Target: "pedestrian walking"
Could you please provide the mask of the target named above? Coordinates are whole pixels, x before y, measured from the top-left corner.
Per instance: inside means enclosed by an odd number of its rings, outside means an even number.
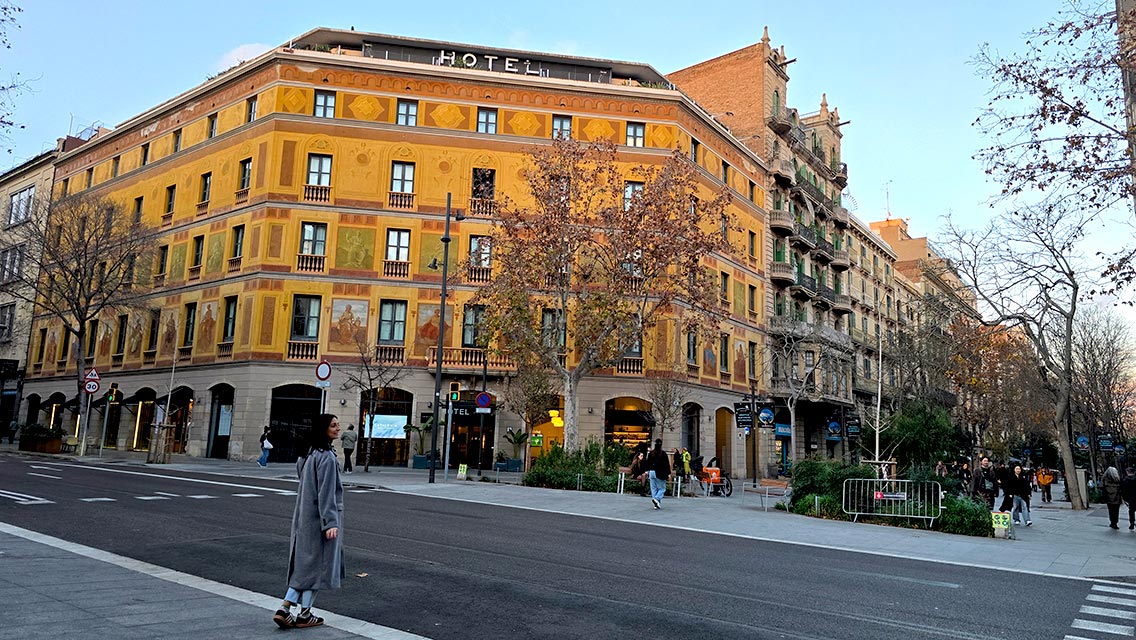
[[[657,510],[661,509],[661,501],[666,491],[666,485],[671,472],[671,465],[667,455],[663,449],[661,439],[656,439],[654,448],[647,457],[647,466],[653,507]]]
[[[259,439],[261,451],[261,455],[257,461],[259,466],[263,468],[266,467],[269,455],[269,451],[274,447],[268,438],[269,434],[269,426],[265,424],[262,434]]]
[[[971,470],[969,466],[969,462],[963,462],[958,469],[957,477],[964,491],[969,495],[973,495],[973,493],[970,489],[972,474]]]
[[[308,445],[296,463],[299,482],[291,529],[287,593],[272,620],[282,628],[304,628],[322,625],[323,619],[313,614],[311,609],[317,590],[339,588],[345,575],[342,539],[343,511],[343,490],[338,463],[333,448],[333,442],[340,434],[338,418],[331,414],[320,414],[310,431]],[[292,611],[297,604],[300,608],[299,614]]]
[[[1124,501],[1127,505],[1130,524],[1129,529],[1131,530],[1136,529],[1136,470],[1132,467],[1127,467],[1125,476],[1121,482],[1121,494]]]
[[[1002,499],[999,507],[999,511],[1010,511],[1013,504],[1013,496],[1010,492],[1006,490],[1006,485],[1010,483],[1011,477],[1013,474],[1012,470],[1007,466],[1005,462],[999,462],[997,466],[995,475],[1000,489],[1002,493]]]
[[[1052,503],[1052,486],[1055,480],[1054,473],[1046,466],[1042,466],[1037,472],[1037,483],[1042,495],[1042,499],[1043,503]]]
[[[353,472],[352,457],[356,446],[358,435],[354,430],[354,424],[348,426],[348,429],[340,437],[341,442],[344,453],[344,462],[343,469],[344,473],[349,474]]]
[[[989,458],[984,456],[981,459],[980,465],[975,470],[972,476],[970,484],[972,495],[980,498],[985,501],[989,509],[993,510],[998,484],[994,469],[991,464]]]
[[[1013,469],[1012,473],[1007,482],[1003,487],[1004,492],[1013,497],[1013,506],[1011,514],[1015,524],[1023,524],[1028,527],[1032,525],[1029,507],[1029,501],[1032,491],[1028,475],[1018,463]]]
[[[641,483],[641,487],[640,494],[644,497],[649,496],[649,490],[648,473],[646,463],[646,454],[642,452],[635,453],[630,468],[630,475]]]
[[[1121,487],[1121,481],[1118,470],[1113,466],[1109,466],[1105,473],[1101,483],[1108,511],[1111,529],[1119,529],[1118,525],[1120,505],[1122,500]]]

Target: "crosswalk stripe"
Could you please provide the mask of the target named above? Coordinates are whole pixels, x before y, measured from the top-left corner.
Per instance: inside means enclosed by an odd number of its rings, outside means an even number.
[[[1091,590],[1095,591],[1125,595],[1132,596],[1136,596],[1136,589],[1115,587],[1104,585],[1092,585]]]
[[[28,472],[27,475],[52,479],[63,479],[59,476],[39,473],[33,472]]]
[[[136,499],[149,501],[152,500],[168,500],[169,498],[165,496],[135,496]]]
[[[1115,618],[1129,620],[1136,620],[1136,612],[1123,610],[1111,609],[1093,606],[1083,605],[1078,612],[1084,614]]]
[[[187,497],[191,499],[215,499],[216,497],[217,496],[207,495],[189,495],[185,497]]]
[[[1136,627],[1130,626],[1107,623],[1090,620],[1075,619],[1071,626],[1076,629],[1083,629],[1087,630],[1126,636],[1132,636],[1136,635]]]
[[[262,497],[262,494],[246,493],[242,493],[240,494],[233,494],[232,493],[233,497],[246,498]]]
[[[79,500],[85,502],[112,502],[116,501],[115,499],[103,497],[98,497],[94,498],[84,498]]]
[[[1131,606],[1136,606],[1136,600],[1132,599],[1109,596],[1103,596],[1094,594],[1090,594],[1085,598],[1090,601],[1116,605]]]

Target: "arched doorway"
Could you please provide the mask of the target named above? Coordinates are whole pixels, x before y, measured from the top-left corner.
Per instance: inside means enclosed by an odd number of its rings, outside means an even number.
[[[209,429],[206,454],[208,458],[227,459],[231,434],[235,389],[229,384],[217,384],[210,389],[211,396]]]
[[[168,396],[163,396],[155,400],[155,409],[159,423],[169,425],[171,430],[167,444],[171,453],[185,453],[188,441],[194,402],[194,393],[192,389],[186,386],[179,386]]]
[[[32,425],[37,423],[40,410],[40,396],[37,394],[30,394],[26,399],[27,404],[25,425]]]
[[[604,444],[617,443],[632,449],[644,446],[649,447],[652,434],[655,424],[655,420],[651,412],[651,403],[643,399],[632,397],[616,397],[605,402]]]
[[[412,415],[413,407],[413,395],[405,390],[389,387],[378,389],[370,389],[362,392],[358,419],[360,440],[355,453],[355,459],[360,465],[365,464],[406,466],[409,454],[409,446],[405,426],[415,422]],[[368,441],[370,445],[369,454],[369,461],[364,458]]]
[[[128,448],[132,450],[148,450],[150,443],[153,427],[156,418],[155,403],[157,397],[155,389],[144,387],[122,400],[121,405],[128,413],[133,422],[133,431],[128,442]]]
[[[273,445],[268,459],[272,462],[294,462],[299,456],[315,419],[320,414],[322,397],[321,390],[315,386],[303,384],[290,384],[276,387],[272,391],[269,425],[270,431],[269,438]]]
[[[91,417],[92,421],[88,428],[88,433],[102,433],[102,447],[113,449],[117,448],[122,406],[122,395],[118,396],[117,400],[112,398],[111,392],[118,389],[111,388],[98,397],[93,399],[91,405],[92,413]]]
[[[48,398],[42,407],[44,420],[43,423],[51,427],[64,428],[64,412],[63,407],[67,400],[65,394],[61,392],[54,392]]]
[[[692,458],[701,455],[700,450],[700,424],[702,407],[696,403],[687,403],[682,409],[680,446],[686,448],[691,454]]]

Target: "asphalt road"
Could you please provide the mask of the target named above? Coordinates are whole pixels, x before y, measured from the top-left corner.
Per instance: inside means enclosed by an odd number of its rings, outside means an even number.
[[[1065,637],[1091,589],[1089,582],[874,556],[602,520],[367,490],[346,495],[347,580],[343,589],[318,595],[316,607],[441,640],[481,638],[544,638],[597,640],[611,638],[755,638],[844,639],[989,638],[1035,640]],[[14,456],[0,456],[0,521],[262,593],[283,594],[289,526],[294,500],[292,483],[109,465],[99,467],[38,462]]]

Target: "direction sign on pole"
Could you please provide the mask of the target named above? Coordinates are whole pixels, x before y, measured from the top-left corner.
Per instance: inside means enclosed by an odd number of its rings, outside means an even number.
[[[85,381],[94,381],[96,382],[101,381],[101,376],[93,366],[85,375],[84,378]]]
[[[749,402],[742,402],[740,403],[734,403],[735,415],[735,421],[737,429],[752,429],[754,426],[754,418]]]
[[[89,394],[96,393],[100,388],[100,383],[96,380],[87,380],[84,385],[84,391]]]

